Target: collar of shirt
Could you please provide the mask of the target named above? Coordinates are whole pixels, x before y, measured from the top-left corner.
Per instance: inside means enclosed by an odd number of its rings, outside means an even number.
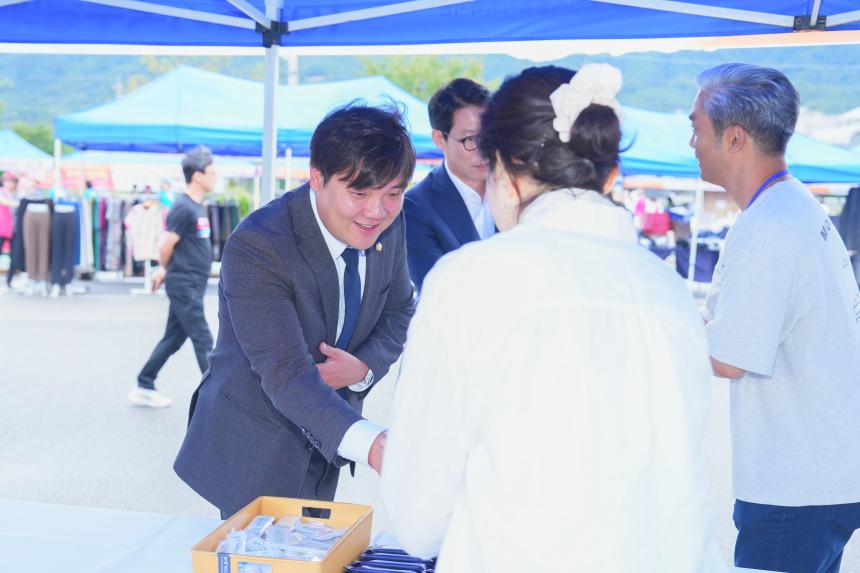
[[[495,226],[486,201],[486,194],[483,198],[473,189],[451,172],[447,167],[447,163],[443,162],[447,174],[455,187],[463,199],[472,220],[481,239],[485,239],[495,234]]]
[[[483,207],[483,200],[480,194],[456,176],[447,166],[447,162],[442,162],[450,179],[457,190],[462,197],[473,221],[477,220]]]
[[[523,211],[519,222],[525,226],[534,226],[553,229],[569,230],[600,237],[628,242],[637,242],[637,236],[632,219],[632,214],[625,209],[614,204],[607,198],[594,191],[570,188],[546,192],[539,196]]]
[[[311,206],[317,223],[323,236],[325,242],[333,260],[338,261],[341,257],[344,250],[348,245],[337,238],[331,233],[323,223],[320,217],[316,201],[316,195],[313,189],[310,189]],[[364,257],[366,253],[362,249],[359,252],[360,257]]]

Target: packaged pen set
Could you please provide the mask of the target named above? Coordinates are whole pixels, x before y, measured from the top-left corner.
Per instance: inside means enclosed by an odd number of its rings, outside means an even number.
[[[333,546],[345,533],[345,529],[335,529],[315,521],[304,521],[299,516],[284,516],[277,519],[273,516],[258,515],[244,529],[231,531],[218,545],[216,552],[241,555],[308,561],[321,561]]]
[[[369,548],[357,559],[344,568],[344,573],[434,573],[436,559],[425,560],[411,555],[399,548],[375,546]]]

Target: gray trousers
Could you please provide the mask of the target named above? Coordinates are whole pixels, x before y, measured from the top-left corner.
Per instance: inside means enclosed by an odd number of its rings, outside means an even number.
[[[50,263],[51,216],[50,212],[35,212],[28,210],[23,217],[22,229],[25,254],[25,261],[26,271],[30,280],[41,281],[47,281],[49,277]]]

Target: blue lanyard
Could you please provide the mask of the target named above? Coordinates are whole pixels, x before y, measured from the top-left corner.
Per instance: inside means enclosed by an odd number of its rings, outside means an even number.
[[[772,175],[760,186],[752,197],[747,206],[747,209],[752,206],[752,205],[763,191],[767,188],[770,183],[779,178],[785,176],[789,174],[789,170],[782,170],[777,172]]]

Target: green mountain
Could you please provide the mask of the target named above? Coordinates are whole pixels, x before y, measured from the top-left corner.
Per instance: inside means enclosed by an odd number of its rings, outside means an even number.
[[[695,94],[695,74],[706,67],[728,61],[742,61],[775,67],[785,72],[799,89],[804,107],[831,113],[839,113],[860,106],[860,46],[817,46],[813,47],[721,50],[712,52],[686,51],[669,54],[652,52],[618,56],[571,56],[552,63],[574,68],[590,61],[609,62],[620,68],[625,79],[621,99],[624,104],[661,111],[688,110]],[[185,63],[240,77],[262,79],[264,61],[258,57],[185,57],[179,58],[122,56],[20,55],[0,54],[0,128],[17,122],[50,123],[55,116],[87,109],[112,101],[119,95],[159,75],[177,63]],[[299,68],[301,82],[331,81],[366,75],[361,57],[300,57]],[[539,64],[506,56],[489,55],[476,57],[483,65],[483,80],[493,85],[526,67]],[[282,81],[287,72],[287,63],[281,63]]]

